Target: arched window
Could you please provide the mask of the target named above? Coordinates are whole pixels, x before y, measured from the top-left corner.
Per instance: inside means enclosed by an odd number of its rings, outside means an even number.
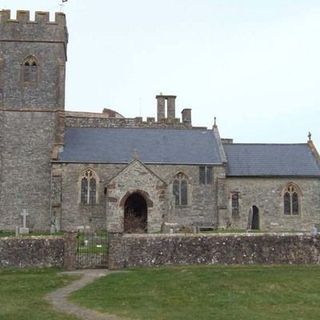
[[[38,64],[36,58],[33,56],[28,56],[24,61],[22,67],[22,79],[24,83],[33,83],[37,82],[38,78]]]
[[[293,184],[289,184],[285,189],[283,194],[284,210],[284,214],[287,215],[298,215],[300,211],[300,200],[298,188],[294,185]]]
[[[87,169],[83,174],[81,178],[81,191],[80,200],[81,204],[88,204],[93,205],[97,203],[97,178],[95,173],[90,169]]]
[[[177,206],[181,206],[189,204],[188,203],[188,182],[186,176],[182,173],[178,173],[175,178],[173,182],[173,193],[175,197],[175,203]]]

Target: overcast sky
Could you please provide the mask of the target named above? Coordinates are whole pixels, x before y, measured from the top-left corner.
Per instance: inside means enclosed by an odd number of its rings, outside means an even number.
[[[110,107],[127,117],[142,116],[156,116],[156,95],[160,93],[177,95],[176,105],[177,117],[184,107],[192,107],[193,125],[211,127],[216,116],[221,136],[234,138],[235,142],[247,142],[302,143],[307,141],[308,130],[312,132],[312,138],[320,149],[320,0],[130,0],[68,0],[62,7],[67,16],[69,35],[66,92],[66,109],[99,112],[105,107]],[[55,12],[60,10],[61,0],[0,0],[1,9],[25,9]]]

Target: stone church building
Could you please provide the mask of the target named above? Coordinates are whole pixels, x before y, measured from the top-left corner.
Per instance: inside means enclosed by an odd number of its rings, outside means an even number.
[[[309,231],[314,224],[320,223],[320,164],[319,155],[310,137],[306,143],[296,144],[238,144],[229,139],[221,139],[216,123],[209,129],[192,125],[191,109],[183,109],[179,119],[176,115],[176,96],[159,94],[156,98],[157,118],[126,118],[116,111],[105,109],[100,113],[65,111],[65,71],[68,36],[64,13],[56,13],[54,21],[50,21],[48,12],[35,12],[35,21],[30,21],[29,11],[18,11],[15,19],[11,19],[10,11],[4,9],[0,14],[0,230],[9,230],[21,225],[21,213],[24,208],[28,211],[27,224],[33,230],[75,230],[82,226],[118,232],[159,232],[171,229],[216,228],[247,229],[259,229],[269,231]]]

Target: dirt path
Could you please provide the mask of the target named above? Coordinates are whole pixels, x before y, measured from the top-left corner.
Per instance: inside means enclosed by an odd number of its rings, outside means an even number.
[[[86,270],[82,270],[67,272],[62,273],[64,274],[68,274],[83,275],[80,279],[73,282],[67,286],[59,289],[47,295],[46,298],[57,310],[76,316],[80,319],[93,320],[122,320],[119,317],[102,313],[79,306],[68,301],[68,296],[73,292],[83,287],[92,282],[98,278],[106,275],[112,272],[105,269],[90,269]]]

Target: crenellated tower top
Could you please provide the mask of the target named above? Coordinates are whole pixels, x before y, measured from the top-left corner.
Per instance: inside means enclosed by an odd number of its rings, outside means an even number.
[[[18,10],[16,13],[16,19],[12,18],[10,10],[0,10],[0,41],[4,41],[8,40],[12,41],[16,40],[21,41],[33,41],[56,42],[61,42],[67,44],[68,40],[68,35],[66,25],[66,18],[64,13],[59,12],[55,13],[55,17],[54,21],[50,21],[49,12],[45,12],[39,11],[35,12],[35,20],[30,20],[30,12],[25,10]]]
[[[0,13],[0,23],[8,22],[17,23],[21,22],[24,23],[46,23],[55,25],[66,26],[66,21],[65,14],[61,12],[56,12],[55,15],[55,20],[50,22],[49,17],[49,12],[41,11],[36,11],[35,14],[35,18],[34,20],[30,20],[30,11],[26,10],[18,10],[16,13],[16,19],[12,19],[11,16],[11,10],[1,10]]]
[[[34,19],[30,20],[30,11],[18,10],[14,18],[10,10],[0,10],[0,109],[11,110],[35,110],[39,111],[48,110],[64,110],[65,66],[67,58],[67,50],[68,36],[65,13],[56,12],[54,21],[50,21],[50,16],[49,12],[43,12],[39,11],[35,12]]]

